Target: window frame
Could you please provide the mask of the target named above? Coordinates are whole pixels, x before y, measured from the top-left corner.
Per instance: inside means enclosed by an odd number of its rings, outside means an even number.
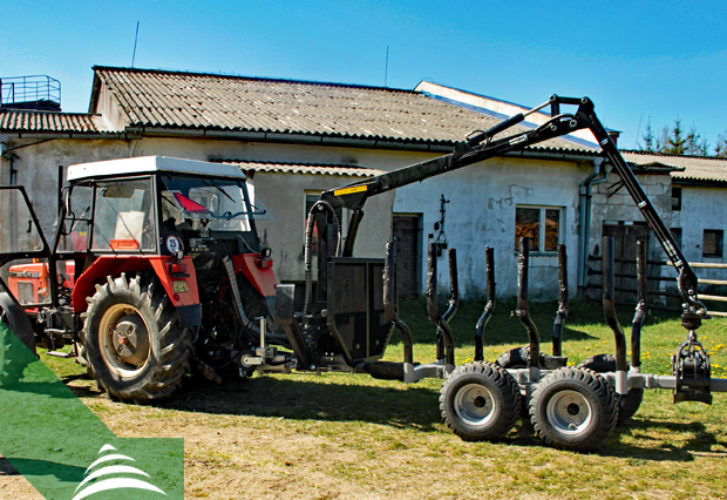
[[[538,248],[530,247],[530,254],[551,255],[557,255],[557,245],[563,244],[564,238],[564,231],[566,207],[562,206],[523,204],[516,204],[515,209],[514,240],[514,249],[515,253],[519,252],[517,237],[517,209],[537,209],[539,217],[538,222]],[[558,232],[556,248],[552,250],[545,250],[546,240],[546,214],[548,210],[556,210],[558,213]]]
[[[702,258],[723,258],[724,254],[724,229],[706,229],[706,227],[703,231],[702,252]],[[707,253],[706,244],[706,238],[708,233],[714,234],[718,237],[716,238],[717,246],[717,251],[713,253]]]
[[[671,207],[672,211],[681,211],[682,207],[682,188],[678,187],[672,186],[671,193]]]

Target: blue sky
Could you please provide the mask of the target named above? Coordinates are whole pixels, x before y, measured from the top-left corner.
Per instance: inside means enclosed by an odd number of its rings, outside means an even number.
[[[384,85],[386,46],[390,47],[387,86],[410,89],[424,79],[527,105],[537,105],[553,93],[591,97],[605,126],[623,131],[620,146],[632,149],[649,121],[656,130],[679,119],[686,128],[693,125],[711,145],[727,130],[727,46],[723,21],[727,18],[727,2],[712,1],[572,2],[456,2],[416,1],[379,2],[239,1],[235,2],[195,1],[3,1],[3,25],[0,29],[0,77],[44,73],[61,80],[63,111],[87,111],[93,65],[130,66],[136,22],[141,21],[135,66],[269,77],[375,85]]]

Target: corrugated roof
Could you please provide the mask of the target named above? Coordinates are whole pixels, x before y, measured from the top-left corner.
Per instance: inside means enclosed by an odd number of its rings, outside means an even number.
[[[322,175],[350,176],[361,177],[370,177],[384,173],[386,171],[374,169],[352,166],[324,164],[285,163],[279,162],[262,162],[239,160],[220,160],[220,162],[236,166],[245,171],[250,171],[272,173],[282,173],[299,174]]]
[[[627,161],[639,165],[658,163],[660,164],[679,168],[680,170],[671,172],[671,175],[675,182],[683,181],[687,182],[714,183],[727,183],[727,158],[679,155],[673,155],[632,151],[623,151],[622,154]]]
[[[128,118],[129,126],[180,129],[204,129],[326,136],[345,138],[423,143],[451,144],[462,139],[473,130],[489,128],[500,120],[458,106],[432,99],[419,92],[386,88],[299,81],[268,79],[156,70],[102,67],[94,67],[96,76],[90,110],[95,108],[101,86],[106,86]],[[554,139],[542,144],[545,148],[566,151],[594,151],[561,139]],[[525,131],[519,125],[512,130]]]
[[[87,134],[109,132],[101,115],[78,113],[67,113],[32,111],[13,110],[0,111],[0,132],[58,132]]]

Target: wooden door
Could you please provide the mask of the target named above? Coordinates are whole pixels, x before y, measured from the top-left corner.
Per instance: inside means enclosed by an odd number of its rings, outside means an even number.
[[[636,273],[636,240],[641,240],[648,245],[649,229],[645,222],[636,222],[629,224],[620,222],[616,224],[603,224],[603,236],[612,236],[614,240],[614,264],[616,296],[620,302],[630,302],[635,299],[637,290]]]

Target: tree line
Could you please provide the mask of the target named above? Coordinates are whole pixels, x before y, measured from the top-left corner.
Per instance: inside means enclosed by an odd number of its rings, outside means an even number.
[[[646,126],[646,130],[638,142],[640,151],[680,155],[692,155],[709,156],[711,150],[716,157],[727,158],[727,136],[720,134],[717,139],[716,143],[712,149],[706,140],[702,138],[693,126],[687,131],[683,127],[680,119],[676,119],[672,128],[664,127],[657,136],[654,132],[650,123]]]

